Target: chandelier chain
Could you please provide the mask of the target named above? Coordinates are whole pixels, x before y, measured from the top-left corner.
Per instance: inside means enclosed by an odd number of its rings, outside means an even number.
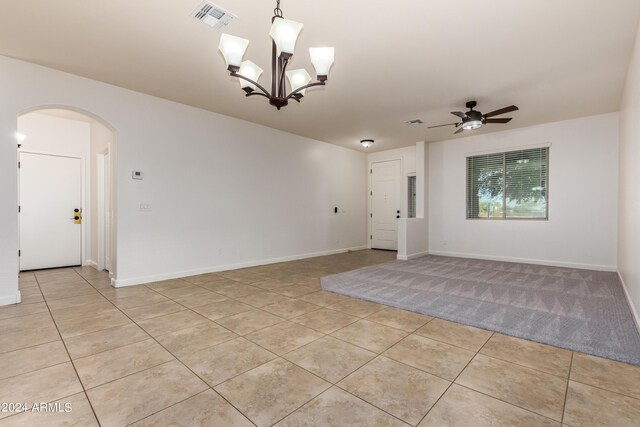
[[[280,0],[276,0],[277,5],[275,9],[274,10],[274,16],[276,17],[283,18],[283,12],[281,8],[280,7]]]

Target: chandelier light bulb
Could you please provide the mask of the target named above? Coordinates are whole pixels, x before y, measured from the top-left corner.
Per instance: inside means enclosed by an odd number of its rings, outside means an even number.
[[[310,48],[309,50],[312,63],[316,71],[316,74],[319,80],[324,79],[328,76],[329,70],[334,62],[334,47],[321,47],[319,48]]]
[[[292,92],[303,86],[307,84],[311,81],[311,77],[308,72],[304,69],[298,69],[296,70],[287,71],[286,74],[290,84]],[[306,88],[297,93],[304,95],[306,91]]]
[[[297,39],[303,27],[304,24],[282,18],[277,17],[273,22],[270,32],[270,36],[271,36],[276,45],[278,56],[293,56]]]
[[[258,81],[263,71],[261,68],[251,61],[247,60],[242,62],[238,74],[248,78],[256,82]],[[243,79],[239,78],[241,88],[249,88],[252,90],[256,90],[256,85]]]
[[[242,59],[247,49],[249,42],[249,40],[233,36],[227,34],[223,34],[220,40],[219,49],[222,53],[228,67],[239,68],[242,62]]]

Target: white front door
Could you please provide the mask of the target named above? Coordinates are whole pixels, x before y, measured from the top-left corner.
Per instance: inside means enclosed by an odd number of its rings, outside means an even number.
[[[82,195],[82,161],[78,158],[21,152],[19,156],[20,208],[20,271],[28,270],[80,265],[82,254],[82,225],[73,220],[76,216],[81,217]]]
[[[372,232],[371,243],[373,249],[380,249],[397,250],[398,218],[400,217],[401,195],[401,164],[400,160],[394,160],[392,161],[378,162],[372,164],[371,180],[371,228]]]

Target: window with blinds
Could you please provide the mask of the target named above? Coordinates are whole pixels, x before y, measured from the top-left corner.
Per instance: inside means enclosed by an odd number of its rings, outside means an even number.
[[[467,219],[548,219],[548,163],[549,147],[539,148],[489,154],[467,157]]]
[[[408,177],[408,186],[407,184],[408,192],[408,218],[416,218],[416,176],[414,175]]]

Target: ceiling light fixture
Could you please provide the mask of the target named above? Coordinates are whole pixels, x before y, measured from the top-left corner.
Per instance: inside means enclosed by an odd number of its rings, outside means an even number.
[[[15,132],[17,133],[15,134],[18,146],[20,148],[23,143],[27,137],[28,136],[24,134],[19,132]]]
[[[372,139],[365,139],[360,141],[361,145],[366,149],[370,148],[374,142],[374,140]]]
[[[270,34],[273,40],[272,47],[272,60],[271,93],[258,83],[263,70],[251,61],[242,61],[244,55],[249,44],[248,40],[226,34],[222,35],[220,42],[219,49],[222,53],[231,76],[238,78],[242,89],[246,92],[246,97],[257,95],[266,97],[271,105],[275,106],[278,110],[287,105],[290,99],[300,102],[305,93],[307,88],[325,85],[328,78],[328,73],[334,61],[334,47],[309,48],[311,61],[316,71],[316,82],[311,82],[312,78],[305,69],[286,71],[287,66],[294,53],[296,41],[304,24],[284,19],[279,0],[277,0],[277,5],[274,12]],[[289,82],[291,92],[287,93],[285,76]]]
[[[462,128],[465,130],[473,130],[481,128],[483,124],[481,120],[472,120],[466,122],[462,124]]]

